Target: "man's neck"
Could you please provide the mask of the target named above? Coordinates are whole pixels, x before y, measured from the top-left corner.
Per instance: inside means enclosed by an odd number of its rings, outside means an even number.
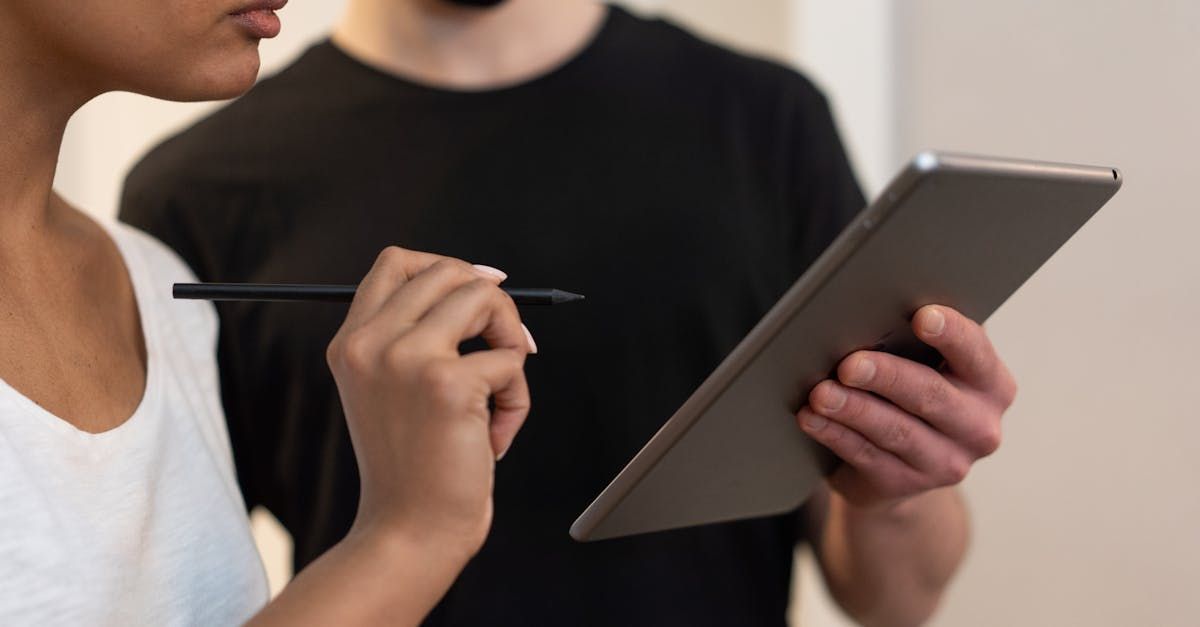
[[[432,86],[469,91],[491,89],[525,82],[552,70],[585,47],[603,20],[606,8],[589,0],[509,0],[493,8],[461,7],[442,0],[350,0],[346,12],[334,31],[333,42],[346,53],[378,69]]]

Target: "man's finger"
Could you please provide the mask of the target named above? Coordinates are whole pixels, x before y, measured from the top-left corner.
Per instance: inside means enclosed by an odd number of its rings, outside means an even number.
[[[873,394],[849,388],[831,380],[825,380],[816,386],[809,396],[809,405],[822,415],[859,433],[878,447],[893,454],[910,466],[924,472],[938,471],[955,452],[956,446],[954,442],[932,428],[925,422],[887,401]]]
[[[941,373],[927,366],[887,353],[868,351],[859,351],[850,355],[839,364],[837,371],[838,380],[846,386],[878,395],[907,412],[925,421],[941,432],[953,438],[960,436],[963,429],[960,416],[965,415],[971,400],[967,393],[959,389]]]
[[[929,305],[918,310],[912,321],[913,331],[920,340],[938,350],[946,360],[949,370],[968,384],[1000,397],[1010,397],[1015,395],[1015,382],[995,350],[993,345],[980,325],[951,308],[937,305]]]
[[[878,447],[861,434],[818,413],[807,406],[800,410],[797,417],[801,428],[808,436],[829,449],[838,457],[866,476],[882,480],[894,481],[900,479],[908,479],[916,472],[893,454]]]
[[[508,349],[492,349],[472,353],[462,358],[462,365],[485,380],[490,389],[494,403],[489,429],[492,448],[497,459],[501,458],[508,450],[527,417],[531,404],[529,391],[523,368],[526,352]]]

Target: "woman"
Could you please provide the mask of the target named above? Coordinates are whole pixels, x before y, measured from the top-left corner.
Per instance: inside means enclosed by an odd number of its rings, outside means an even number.
[[[258,70],[257,42],[278,33],[280,0],[10,0],[0,5],[0,279],[0,568],[0,624],[188,624],[416,622],[430,610],[483,540],[490,523],[493,462],[507,449],[528,412],[528,395],[522,370],[525,356],[535,349],[510,299],[497,286],[504,274],[487,267],[399,249],[385,250],[364,280],[340,331],[329,346],[328,360],[339,388],[362,479],[361,505],[348,537],[306,569],[268,606],[266,585],[237,488],[217,391],[214,355],[216,320],[210,305],[170,300],[169,284],[192,279],[189,270],[161,244],[123,225],[95,223],[51,191],[58,150],[67,120],[82,104],[105,91],[126,90],[177,100],[228,98],[249,88]],[[456,352],[460,340],[481,334],[493,348],[463,357]]]

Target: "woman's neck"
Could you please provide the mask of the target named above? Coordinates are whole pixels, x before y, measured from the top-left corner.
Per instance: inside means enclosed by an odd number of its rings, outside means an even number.
[[[496,7],[484,9],[455,6],[443,0],[350,0],[346,12],[334,31],[333,42],[349,54],[384,71],[436,86],[466,90],[481,90],[524,82],[554,68],[585,46],[602,21],[605,7],[589,0],[509,0]]]
[[[0,152],[0,237],[9,251],[24,241],[35,241],[45,234],[51,216],[52,185],[64,130],[71,115],[94,95],[79,87],[79,82],[70,80],[70,70],[48,64],[51,56],[25,33],[11,32],[15,20],[5,20],[0,9],[0,65],[4,70],[0,75]]]

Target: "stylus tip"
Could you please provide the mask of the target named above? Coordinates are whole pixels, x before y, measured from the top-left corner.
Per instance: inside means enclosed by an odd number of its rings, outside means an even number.
[[[559,304],[582,300],[586,299],[584,295],[565,291],[557,289],[554,289],[551,294],[551,297],[553,304]]]

